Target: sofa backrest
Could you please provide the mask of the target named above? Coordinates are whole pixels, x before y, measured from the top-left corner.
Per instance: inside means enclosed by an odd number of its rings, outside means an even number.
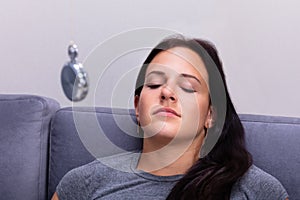
[[[41,200],[46,199],[47,195],[48,145],[49,137],[50,120],[54,113],[59,109],[59,105],[55,100],[43,97],[30,95],[6,95],[0,94],[0,150],[1,154],[0,159],[0,199],[20,199]]]
[[[249,150],[253,157],[254,164],[275,177],[281,182],[286,189],[291,199],[300,199],[300,144],[300,119],[298,118],[272,116],[252,115],[240,115],[240,117],[244,126],[246,134],[247,149]]]
[[[138,138],[135,121],[135,116],[133,110],[104,108],[94,108],[63,108],[56,113],[52,121],[50,137],[50,151],[48,200],[50,199],[58,183],[65,173],[74,168],[92,161],[97,157],[101,157],[111,155],[122,151],[122,149],[129,151],[140,149],[142,140]],[[283,117],[251,115],[239,115],[245,128],[247,147],[250,152],[253,156],[254,164],[276,177],[284,186],[287,190],[291,199],[295,199],[300,198],[300,174],[298,173],[300,168],[300,119]]]
[[[133,151],[141,148],[142,141],[138,138],[124,133],[136,133],[135,120],[135,116],[132,110],[105,108],[63,108],[58,111],[53,118],[52,121],[50,136],[50,148],[48,190],[48,199],[51,199],[57,185],[61,179],[69,170],[92,161],[96,158],[107,156],[122,152],[122,150]],[[99,130],[98,124],[103,128]]]

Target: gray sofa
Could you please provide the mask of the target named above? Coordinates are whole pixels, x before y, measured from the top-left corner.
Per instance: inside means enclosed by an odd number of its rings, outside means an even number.
[[[16,199],[41,200],[50,199],[59,181],[66,172],[73,168],[89,162],[98,157],[106,156],[123,151],[133,151],[141,148],[141,140],[129,134],[136,133],[134,111],[125,109],[99,108],[59,108],[59,104],[55,100],[43,97],[31,95],[0,95],[0,199]],[[246,131],[247,148],[252,154],[256,165],[279,179],[287,190],[291,199],[300,199],[300,176],[299,172],[300,166],[300,119],[283,117],[240,114],[241,119]]]

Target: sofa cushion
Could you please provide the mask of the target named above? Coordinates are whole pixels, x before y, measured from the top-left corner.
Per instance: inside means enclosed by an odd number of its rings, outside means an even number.
[[[113,154],[119,151],[108,144],[107,138],[116,146],[129,151],[141,148],[141,140],[137,138],[129,136],[127,132],[136,133],[136,125],[131,122],[135,120],[134,110],[120,109],[100,108],[93,109],[91,108],[63,108],[57,112],[52,122],[50,151],[51,153],[50,162],[49,185],[49,200],[53,193],[58,183],[65,173],[73,168],[87,163],[95,159],[94,158]],[[291,199],[295,199],[299,198],[300,178],[298,172],[300,168],[299,150],[300,134],[300,119],[294,118],[254,115],[240,115],[243,124],[246,132],[246,139],[247,147],[253,156],[254,164],[271,174],[280,180],[289,193]],[[94,122],[95,115],[103,132],[99,134],[106,137],[97,137],[99,129]],[[80,121],[80,126],[75,126],[75,121]]]
[[[38,200],[46,198],[47,176],[47,162],[49,131],[50,120],[55,111],[59,109],[59,104],[54,100],[47,98],[29,95],[0,95],[0,150],[1,154],[0,161],[0,189],[1,199],[23,199]]]
[[[123,152],[124,151],[134,151],[141,148],[141,139],[128,134],[137,133],[134,111],[130,110],[105,108],[61,108],[55,115],[52,121],[52,126],[50,136],[50,155],[48,199],[51,199],[57,185],[63,176],[70,170],[74,168],[85,164],[94,160],[94,159]],[[75,125],[76,118],[79,124]],[[98,125],[102,127],[100,131]]]
[[[246,137],[247,147],[253,157],[254,164],[275,177],[283,184],[291,198],[289,199],[300,199],[300,175],[299,171],[300,167],[300,118],[280,117],[271,116],[249,115],[239,115],[246,131]]]

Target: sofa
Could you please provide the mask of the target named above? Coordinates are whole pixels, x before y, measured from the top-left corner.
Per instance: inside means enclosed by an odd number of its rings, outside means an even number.
[[[50,199],[53,194],[58,183],[65,173],[74,168],[92,161],[96,158],[106,156],[125,151],[134,151],[141,148],[141,139],[136,136],[135,116],[132,109],[127,109],[100,107],[69,107],[61,108],[56,100],[36,95],[12,95],[2,94],[0,100],[0,199],[8,199],[43,200]],[[284,186],[287,190],[291,199],[300,199],[300,118],[243,114],[239,114],[246,132],[246,146],[253,156],[254,164],[276,177]]]

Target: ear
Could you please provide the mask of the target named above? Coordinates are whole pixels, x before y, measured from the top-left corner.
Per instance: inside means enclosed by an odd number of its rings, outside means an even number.
[[[215,114],[215,108],[214,110],[213,106],[210,106],[208,110],[208,111],[205,122],[205,128],[209,129],[210,128],[214,125],[215,116],[216,112]]]
[[[134,104],[136,117],[138,122],[139,122],[139,97],[137,94],[134,98]]]

